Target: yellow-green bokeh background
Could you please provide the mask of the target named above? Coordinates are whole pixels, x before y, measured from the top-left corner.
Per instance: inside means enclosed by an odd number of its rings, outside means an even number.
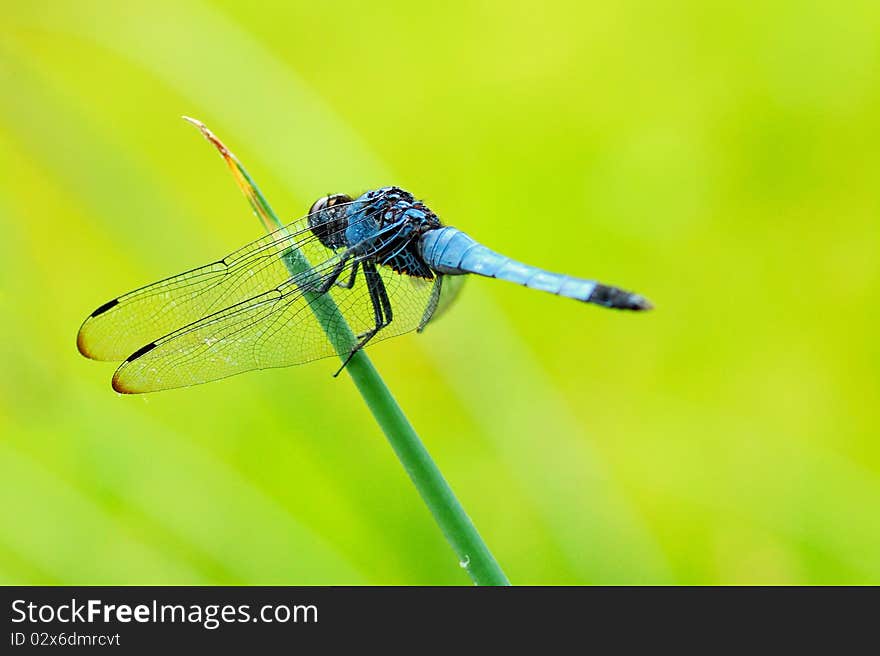
[[[262,233],[217,155],[179,115],[199,116],[238,153],[282,216],[293,219],[324,193],[398,184],[424,198],[446,220],[505,253],[533,263],[638,289],[657,303],[656,313],[638,316],[605,311],[487,279],[470,280],[454,310],[424,334],[383,342],[370,353],[513,583],[880,583],[880,446],[878,442],[878,219],[880,215],[880,5],[875,2],[452,2],[32,2],[3,1],[0,44],[0,582],[39,584],[355,584],[469,583],[349,380],[331,378],[334,362],[249,374],[192,389],[124,399],[110,390],[111,366],[81,359],[73,342],[80,321],[97,305],[126,290],[219,257]]]

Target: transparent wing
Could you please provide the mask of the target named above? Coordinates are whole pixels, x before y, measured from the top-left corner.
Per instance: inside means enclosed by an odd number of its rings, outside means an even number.
[[[274,289],[205,317],[141,348],[120,366],[113,378],[114,389],[124,393],[141,393],[199,384],[251,370],[293,365],[337,354],[334,343],[342,345],[344,354],[356,343],[356,336],[374,327],[375,315],[363,271],[357,271],[351,289],[336,286],[322,296],[309,292],[317,280],[326,279],[335,262],[331,260],[315,267],[308,289],[291,280]],[[430,300],[434,281],[397,274],[387,267],[380,267],[380,272],[393,312],[393,321],[377,334],[370,343],[413,330],[419,326]],[[355,264],[349,263],[344,269],[338,281],[349,282]]]
[[[436,309],[431,318],[433,322],[446,313],[458,297],[467,277],[464,275],[447,275],[443,277],[442,289]]]
[[[312,263],[322,262],[333,256],[333,252],[324,247],[310,229],[308,215],[243,247],[221,260],[148,285],[114,299],[95,310],[82,324],[77,337],[77,345],[82,354],[91,359],[117,361],[122,360],[144,345],[181,327],[245,300],[275,289],[291,277],[280,256],[294,249]],[[354,216],[352,221],[367,220],[366,207],[363,217]],[[332,210],[342,212],[347,204],[338,204]],[[327,213],[328,222],[336,216]]]

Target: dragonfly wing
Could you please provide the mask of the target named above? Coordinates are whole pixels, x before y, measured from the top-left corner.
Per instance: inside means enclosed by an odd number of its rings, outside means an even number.
[[[87,357],[98,360],[122,360],[143,345],[194,321],[278,286],[291,276],[279,255],[294,241],[292,237],[281,237],[273,234],[260,239],[222,260],[157,282],[128,293],[101,306],[86,319],[79,330],[77,341],[80,352]]]
[[[81,326],[77,339],[78,348],[83,355],[92,359],[116,361],[123,360],[137,349],[175,330],[221,310],[273,289],[291,277],[281,258],[285,253],[297,253],[306,265],[324,261],[333,255],[315,236],[306,216],[239,249],[222,260],[154,283],[114,299],[95,310]],[[352,221],[370,219],[365,209],[363,218],[353,214]],[[333,208],[337,212],[343,211],[344,203]],[[328,220],[336,220],[337,216],[327,214]]]
[[[307,322],[314,319],[302,294],[291,294],[286,297],[276,289],[195,322],[143,347],[130,356],[117,370],[113,378],[113,388],[122,393],[140,393],[181,387],[215,380],[253,369],[290,364],[296,359],[287,351],[291,347],[289,334],[276,335],[279,325],[298,320],[297,332],[303,337],[310,333]],[[331,347],[325,340],[312,346],[315,357],[329,356]]]
[[[223,378],[250,370],[288,366],[338,354],[334,344],[341,344],[344,355],[356,342],[355,336],[375,327],[375,315],[363,272],[357,271],[351,288],[336,286],[323,296],[305,293],[291,282],[196,321],[148,344],[135,352],[117,370],[113,379],[114,390],[125,393],[142,393],[193,385]],[[373,342],[413,330],[417,327],[429,300],[433,281],[398,274],[382,266],[380,271],[393,311],[393,321],[376,335]],[[337,279],[343,284],[351,278],[353,264],[348,264]],[[332,269],[328,263],[316,268],[325,273]]]
[[[436,308],[430,318],[429,323],[432,323],[445,314],[458,297],[467,277],[464,275],[444,275],[442,278],[442,286],[437,303]]]

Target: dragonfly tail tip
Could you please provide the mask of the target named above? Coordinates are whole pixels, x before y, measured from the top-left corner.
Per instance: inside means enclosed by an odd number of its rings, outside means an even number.
[[[620,309],[634,311],[646,311],[654,308],[653,304],[646,298],[640,295],[617,287],[601,284],[597,284],[587,300],[589,302],[609,308]]]
[[[631,305],[630,309],[638,311],[646,311],[654,309],[654,305],[646,298],[637,294],[633,294],[631,298]]]

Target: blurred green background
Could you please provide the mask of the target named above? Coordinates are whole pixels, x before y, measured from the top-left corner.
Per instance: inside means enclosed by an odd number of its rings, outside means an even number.
[[[180,115],[200,117],[234,149],[284,218],[297,218],[317,196],[398,183],[421,197],[445,220],[506,254],[540,265],[637,289],[659,307],[648,316],[614,313],[482,278],[468,281],[456,306],[424,334],[382,342],[370,354],[513,583],[880,583],[880,493],[878,295],[880,230],[880,5],[875,2],[489,2],[257,3],[192,1],[19,3],[3,0],[0,30],[0,395],[0,583],[12,584],[465,584],[469,582],[349,380],[332,378],[334,361],[244,375],[197,388],[125,398],[109,388],[113,366],[83,360],[73,342],[79,324],[98,304],[140,285],[212,260],[263,234],[217,154]]]

